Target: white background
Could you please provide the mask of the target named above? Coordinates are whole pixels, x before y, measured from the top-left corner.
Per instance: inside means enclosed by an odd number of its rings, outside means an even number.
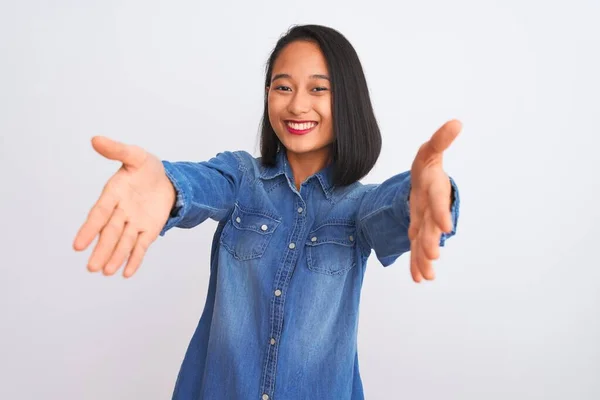
[[[352,42],[362,60],[385,143],[377,166],[363,182],[379,182],[408,168],[420,144],[448,119],[459,118],[465,127],[445,157],[445,168],[460,186],[462,206],[457,236],[451,239],[436,264],[437,280],[416,285],[410,278],[407,255],[385,269],[372,256],[364,284],[359,335],[359,358],[367,399],[600,399],[600,263],[598,259],[598,116],[600,109],[600,4],[596,0],[563,2],[537,1],[315,1],[285,2],[19,1],[2,0],[0,8],[0,171],[1,175],[0,306],[0,399],[170,399],[178,368],[203,307],[208,282],[210,241],[216,225],[212,220],[192,230],[174,230],[155,243],[138,273],[130,280],[87,273],[86,264],[90,252],[76,253],[70,248],[75,234],[117,164],[99,157],[90,146],[90,138],[97,133],[142,146],[165,160],[205,160],[224,150],[246,150],[258,156],[258,126],[262,110],[264,65],[276,39],[295,23],[319,23],[338,29]]]

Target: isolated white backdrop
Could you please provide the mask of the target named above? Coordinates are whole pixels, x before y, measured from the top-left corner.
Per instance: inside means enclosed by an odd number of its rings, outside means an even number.
[[[462,207],[457,236],[450,240],[436,266],[437,280],[418,285],[411,281],[407,255],[386,270],[372,257],[365,280],[359,332],[360,363],[367,399],[600,399],[600,263],[598,259],[598,122],[600,82],[600,4],[596,1],[549,2],[545,1],[436,1],[384,2],[333,1],[271,2],[85,1],[2,1],[0,8],[0,158],[1,162],[0,397],[4,399],[169,399],[183,354],[203,308],[208,280],[210,242],[216,223],[209,221],[193,230],[174,230],[153,245],[140,271],[131,280],[88,273],[85,266],[90,251],[79,254],[70,249],[75,234],[103,186],[119,165],[95,155],[88,140],[97,133],[141,146],[167,160],[205,160],[220,151],[244,149],[258,155],[258,125],[262,109],[264,64],[278,37],[294,23],[320,23],[339,29],[353,43],[363,63],[385,142],[378,165],[363,182],[378,182],[409,168],[418,146],[449,118],[460,118],[465,128],[445,157],[445,167],[461,188]]]

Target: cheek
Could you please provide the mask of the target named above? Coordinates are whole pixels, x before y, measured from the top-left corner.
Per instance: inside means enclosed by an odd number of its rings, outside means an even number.
[[[267,105],[268,116],[272,126],[276,125],[274,123],[277,119],[278,114],[276,105],[270,98]]]
[[[332,124],[332,111],[331,104],[329,99],[326,100],[321,102],[315,107],[321,118],[321,121],[323,125],[329,127],[327,128],[331,128]]]
[[[268,111],[270,118],[275,119],[277,119],[278,115],[280,115],[285,107],[285,105],[280,98],[278,100],[277,96],[270,96],[268,100]]]
[[[331,98],[329,97],[324,96],[318,100],[314,105],[314,109],[318,112],[322,119],[326,120],[330,120],[331,118],[332,111],[331,102]]]

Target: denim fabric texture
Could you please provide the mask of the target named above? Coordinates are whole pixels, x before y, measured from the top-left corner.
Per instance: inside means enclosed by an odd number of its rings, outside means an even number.
[[[184,357],[174,388],[173,399],[274,400],[356,400],[364,398],[357,351],[357,334],[361,289],[367,260],[372,252],[383,266],[389,266],[411,249],[407,231],[410,221],[408,197],[411,183],[410,171],[402,172],[379,184],[356,183],[345,187],[333,187],[330,166],[309,177],[297,191],[285,151],[278,152],[276,167],[263,167],[259,159],[243,151],[223,152],[204,162],[162,162],[177,192],[177,203],[160,236],[173,228],[193,228],[209,218],[218,222],[211,249],[209,286],[205,307]],[[456,184],[450,177],[453,190],[452,212],[453,232],[441,236],[440,245],[456,233],[460,201]]]

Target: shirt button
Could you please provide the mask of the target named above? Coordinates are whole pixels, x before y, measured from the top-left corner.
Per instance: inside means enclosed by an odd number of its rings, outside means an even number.
[[[311,240],[312,242],[316,242],[317,241],[317,237],[315,236],[316,237],[312,237]]]
[[[236,220],[237,223],[240,223],[241,222],[241,218],[239,217],[237,217]]]
[[[352,241],[354,241],[354,237],[353,236],[349,236],[349,240]]]
[[[294,249],[296,247],[295,243],[291,242],[293,243],[290,243],[288,247],[291,249]]]
[[[281,296],[282,293],[281,290],[277,289],[274,293],[276,297],[277,295],[277,297]]]
[[[301,207],[300,206],[297,210],[298,213],[302,213],[303,212],[303,208]]]
[[[269,400],[269,396],[267,394],[263,394],[262,396],[262,400]]]
[[[271,338],[270,343],[272,345],[274,345],[276,342],[274,338]]]
[[[262,231],[266,231],[268,229],[267,225],[262,225],[261,228]]]

